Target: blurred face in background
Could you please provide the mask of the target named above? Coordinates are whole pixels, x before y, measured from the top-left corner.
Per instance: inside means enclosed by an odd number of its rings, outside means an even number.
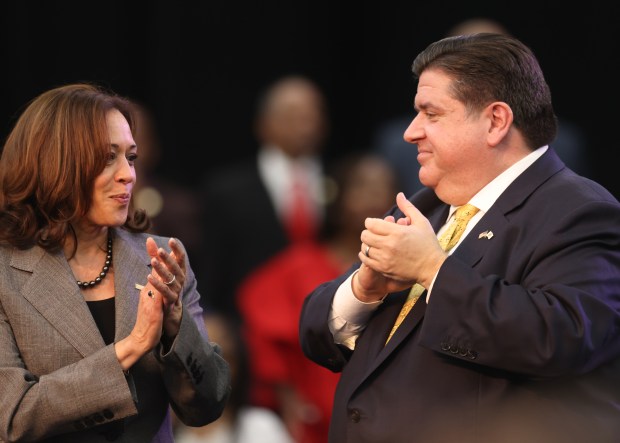
[[[292,157],[310,156],[318,154],[321,149],[325,139],[327,130],[327,119],[324,99],[320,91],[309,82],[301,79],[289,79],[276,86],[269,95],[258,121],[257,132],[258,136],[263,143],[279,148],[288,155]]]
[[[380,158],[368,157],[360,161],[350,171],[347,185],[343,192],[342,198],[343,214],[343,222],[351,225],[352,228],[358,231],[364,227],[364,221],[366,217],[382,217],[387,210],[391,208],[394,203],[397,189],[395,174],[386,162]]]

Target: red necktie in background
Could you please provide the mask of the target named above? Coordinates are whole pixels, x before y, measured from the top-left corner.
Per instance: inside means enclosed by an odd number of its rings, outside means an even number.
[[[312,210],[310,194],[305,176],[305,172],[300,168],[294,168],[292,178],[291,197],[286,222],[286,226],[291,242],[295,242],[313,240],[316,236],[316,227],[314,215]]]

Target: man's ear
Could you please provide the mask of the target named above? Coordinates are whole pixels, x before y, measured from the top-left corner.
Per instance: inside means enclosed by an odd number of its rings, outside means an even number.
[[[512,125],[513,119],[513,115],[512,110],[508,104],[504,102],[494,102],[486,107],[485,114],[488,116],[489,122],[488,136],[487,141],[490,146],[497,146],[506,136]]]

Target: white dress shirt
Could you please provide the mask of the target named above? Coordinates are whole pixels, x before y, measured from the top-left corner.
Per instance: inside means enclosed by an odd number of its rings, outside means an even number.
[[[321,220],[323,215],[324,190],[322,165],[318,159],[309,157],[294,159],[283,153],[280,149],[270,146],[265,146],[258,152],[258,168],[260,176],[266,187],[280,219],[284,220],[291,203],[291,193],[294,171],[303,170],[310,197],[313,203],[313,207],[309,209],[314,211],[314,215],[317,221]]]

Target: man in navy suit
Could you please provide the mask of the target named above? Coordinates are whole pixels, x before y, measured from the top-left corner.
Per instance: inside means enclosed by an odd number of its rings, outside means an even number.
[[[394,208],[383,219],[367,218],[361,237],[360,262],[339,278],[318,287],[306,298],[300,320],[300,341],[305,354],[316,363],[342,373],[335,396],[329,443],[441,443],[464,442],[617,443],[620,439],[620,204],[604,187],[569,170],[549,145],[557,134],[557,123],[549,89],[533,52],[513,37],[496,33],[443,38],[420,53],[412,64],[418,83],[414,106],[417,113],[403,137],[417,147],[420,181],[427,187],[408,199],[400,192]],[[438,241],[457,208],[467,203],[479,208],[455,246],[446,253]],[[413,285],[417,283],[425,290],[388,341],[388,336]]]

